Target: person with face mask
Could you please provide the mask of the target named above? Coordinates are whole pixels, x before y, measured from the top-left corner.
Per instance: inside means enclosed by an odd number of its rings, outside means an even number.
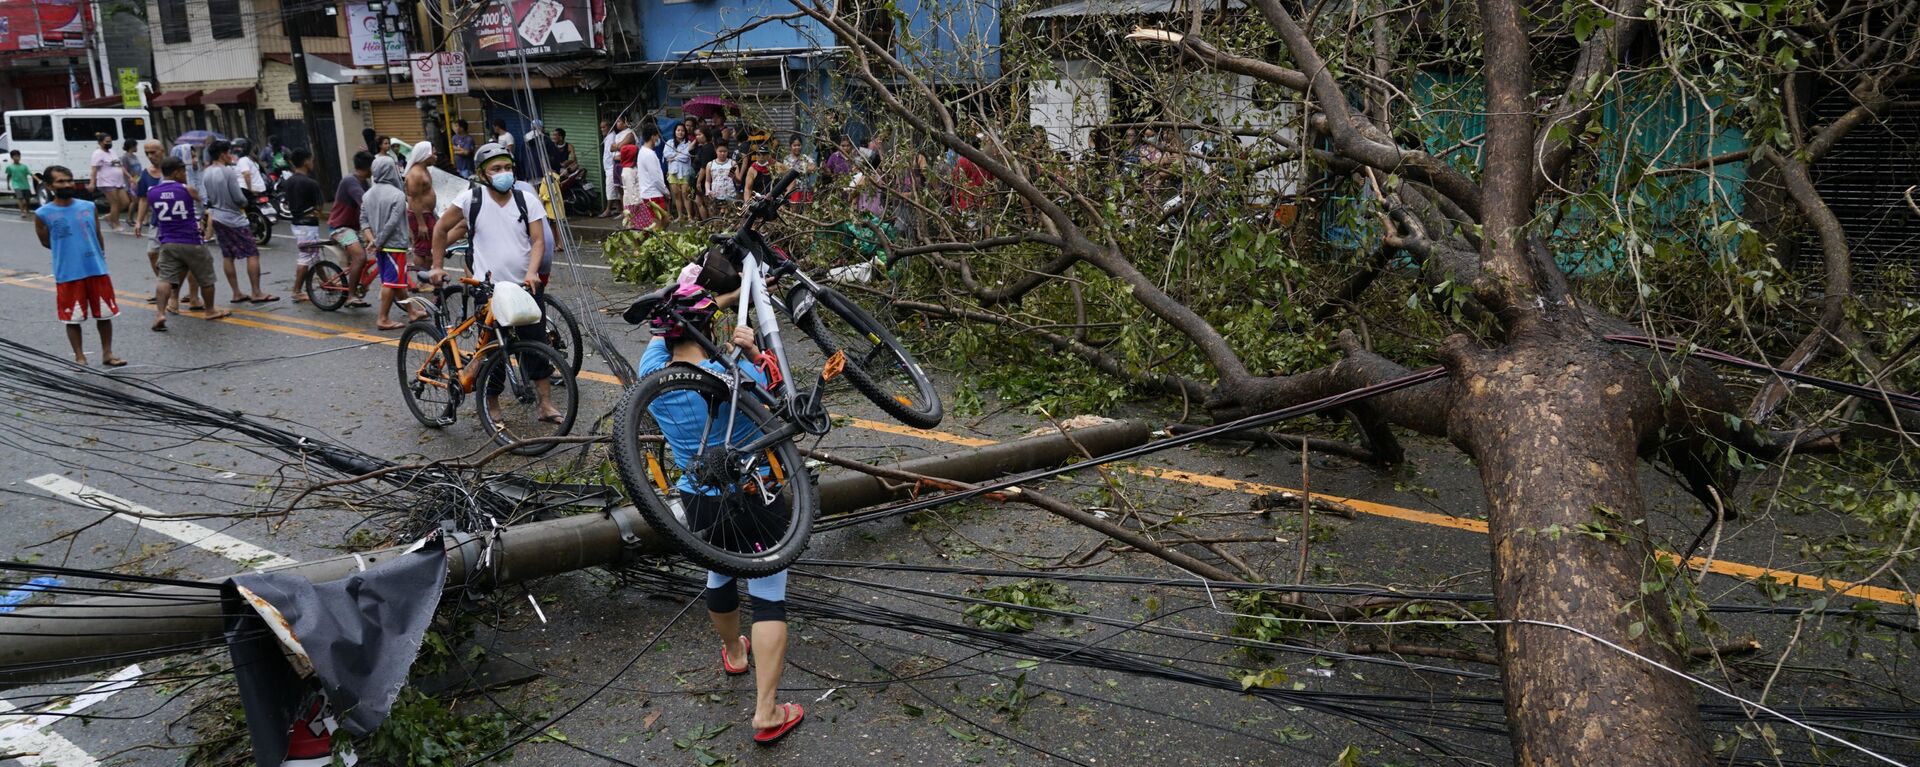
[[[411,286],[408,273],[408,254],[412,247],[412,236],[408,223],[407,197],[402,185],[402,171],[392,157],[383,155],[374,159],[371,168],[371,183],[361,200],[361,227],[363,240],[378,266],[382,287],[376,317],[376,329],[381,330],[397,330],[405,327],[405,323],[389,320],[389,312],[395,303],[407,297]],[[409,311],[409,319],[418,319],[417,313]]]
[[[102,134],[98,138],[98,147],[92,154],[90,160],[93,187],[103,194],[111,209],[107,218],[116,234],[124,231],[121,220],[127,208],[126,186],[127,182],[124,160],[114,149],[112,137]]]
[[[458,194],[440,218],[433,233],[432,268],[427,278],[437,283],[445,278],[445,254],[456,230],[464,228],[468,234],[472,276],[492,283],[519,282],[534,295],[544,294],[545,281],[540,274],[546,253],[546,211],[537,195],[517,187],[513,151],[494,143],[478,148],[475,161],[485,186],[472,186]],[[525,360],[527,375],[534,381],[542,420],[559,421],[565,417],[550,401],[552,371],[541,356],[529,355]],[[542,322],[508,329],[522,342],[546,342]],[[485,396],[497,399],[502,388],[498,382],[487,382]]]
[[[103,362],[108,367],[119,367],[128,364],[112,352],[112,319],[118,316],[117,300],[110,280],[95,204],[75,196],[73,173],[63,166],[54,165],[46,168],[44,176],[54,195],[53,204],[40,206],[36,211],[35,228],[40,245],[51,251],[58,320],[66,325],[66,332],[76,363],[83,366],[89,363],[84,351],[81,325],[88,318],[94,319],[101,341]]]

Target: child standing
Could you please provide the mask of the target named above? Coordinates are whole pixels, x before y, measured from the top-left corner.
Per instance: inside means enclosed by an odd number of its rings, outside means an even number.
[[[9,152],[10,163],[7,167],[7,175],[10,188],[16,198],[22,220],[30,217],[29,203],[33,193],[33,188],[31,171],[22,160],[21,152],[16,149]]]
[[[722,142],[714,146],[715,158],[703,169],[702,188],[713,203],[715,214],[736,202],[738,198],[738,189],[736,171],[737,163],[730,157],[730,146]]]
[[[101,339],[103,363],[108,367],[121,367],[128,363],[112,353],[112,320],[119,313],[108,272],[100,226],[94,203],[75,198],[73,175],[65,166],[47,166],[44,176],[53,193],[54,200],[36,211],[36,230],[40,243],[51,251],[53,272],[56,284],[57,318],[65,325],[76,364],[86,365],[81,325],[88,318],[94,319]]]

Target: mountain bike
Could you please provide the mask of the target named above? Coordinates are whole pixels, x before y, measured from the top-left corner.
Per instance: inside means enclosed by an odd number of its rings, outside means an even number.
[[[757,222],[774,220],[797,174],[790,172],[748,206],[745,221],[734,234],[713,236],[721,256],[739,272],[738,317],[751,317],[765,349],[772,352],[779,383],[770,389],[753,383],[738,352],[728,355],[710,338],[684,322],[670,285],[639,297],[622,316],[631,324],[665,321],[679,324],[710,360],[722,362],[726,376],[697,365],[674,363],[645,377],[626,392],[613,420],[613,453],[620,480],[649,524],[700,565],[739,577],[755,577],[783,570],[805,547],[818,502],[812,478],[793,439],[803,434],[821,436],[832,429],[823,398],[827,382],[843,374],[867,398],[904,422],[925,428],[938,423],[944,413],[940,399],[922,368],[884,326],[839,293],[808,278],[788,256],[754,229]],[[796,384],[781,338],[775,310],[786,313],[828,358],[811,380]],[[784,302],[772,299],[770,283],[789,277],[796,282]],[[666,439],[670,430],[681,437],[679,446]]]
[[[567,435],[578,415],[577,379],[564,358],[546,343],[521,341],[494,322],[489,307],[494,287],[490,282],[462,276],[457,283],[434,286],[432,300],[416,295],[402,301],[426,311],[429,317],[409,323],[399,338],[397,365],[400,386],[410,412],[424,426],[437,429],[454,423],[459,406],[467,395],[477,394],[477,411],[485,428],[497,444],[504,446],[532,438]],[[541,413],[538,392],[541,382],[548,382],[550,402],[560,414],[556,417]],[[553,442],[515,447],[512,452],[522,455],[541,455],[554,448]],[[457,323],[450,322],[449,306],[456,295],[460,298],[463,318]],[[553,371],[545,380],[531,374],[541,366]],[[469,339],[470,351],[461,347],[461,339]]]

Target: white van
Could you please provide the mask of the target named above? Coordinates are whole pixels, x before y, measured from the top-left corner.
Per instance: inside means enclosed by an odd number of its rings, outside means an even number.
[[[144,140],[150,137],[149,111],[141,109],[106,108],[74,108],[45,110],[15,110],[4,114],[4,129],[9,140],[9,149],[20,150],[23,160],[37,175],[50,165],[64,165],[72,171],[76,180],[91,185],[90,159],[93,151],[98,148],[97,138],[101,133],[114,139],[116,150],[127,139]]]

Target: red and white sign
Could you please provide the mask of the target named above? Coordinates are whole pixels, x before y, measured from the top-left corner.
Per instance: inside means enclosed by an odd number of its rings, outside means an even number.
[[[30,51],[42,48],[83,47],[87,44],[86,33],[90,16],[89,11],[90,4],[79,0],[0,0],[0,52]]]
[[[442,95],[444,86],[440,70],[441,60],[436,54],[414,54],[409,61],[415,97],[425,97]]]
[[[469,92],[466,54],[462,52],[444,52],[435,55],[441,58],[440,69],[443,86],[443,92],[447,95],[461,95]]]
[[[429,54],[414,54],[409,60],[415,97],[464,94],[468,92],[465,59],[464,54],[444,52]]]

